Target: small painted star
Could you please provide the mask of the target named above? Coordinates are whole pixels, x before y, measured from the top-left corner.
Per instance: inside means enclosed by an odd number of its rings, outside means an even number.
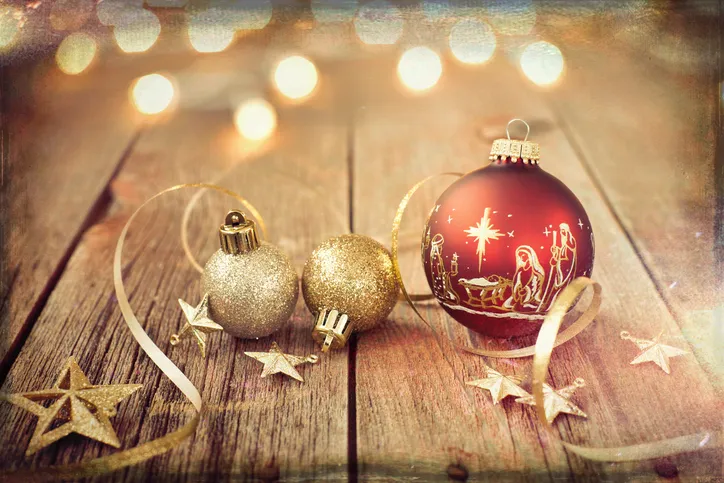
[[[570,414],[587,418],[587,415],[577,406],[569,400],[577,388],[585,387],[585,381],[581,378],[577,378],[572,385],[556,390],[547,384],[543,383],[544,409],[546,418],[548,423],[552,423],[557,416],[562,413]],[[530,395],[516,399],[516,402],[528,405],[535,406],[534,395]]]
[[[512,237],[510,238],[514,237],[514,230],[510,232],[507,232],[508,237]]]
[[[548,227],[545,227],[545,229],[543,233],[544,233],[547,238],[550,233],[550,230],[549,232]]]
[[[477,243],[476,253],[479,258],[479,272],[481,269],[481,264],[486,251],[486,244],[489,244],[493,240],[497,240],[502,236],[499,230],[494,228],[490,220],[490,208],[485,208],[483,216],[476,226],[472,226],[465,230],[464,231],[468,237],[473,237]]]
[[[440,207],[440,205],[436,205],[435,208],[435,212],[439,212],[438,211]]]
[[[207,335],[216,332],[224,330],[221,326],[210,319],[208,312],[208,294],[205,294],[203,299],[197,307],[193,307],[181,299],[177,299],[181,307],[187,320],[181,331],[177,334],[173,334],[170,343],[175,346],[185,337],[194,337],[201,352],[202,357],[206,358],[206,353]]]
[[[450,224],[453,219],[452,216],[449,215],[447,220],[449,224]]]
[[[629,363],[632,365],[640,364],[644,362],[653,362],[661,368],[666,374],[670,374],[670,367],[669,358],[688,354],[688,352],[681,349],[663,344],[659,342],[663,332],[659,333],[655,338],[651,340],[635,338],[630,335],[628,331],[622,331],[620,335],[621,339],[634,342],[642,352],[633,360]]]
[[[578,220],[578,225],[580,229],[583,229],[583,224],[580,218]]]
[[[71,433],[75,433],[117,448],[121,445],[109,419],[116,414],[116,405],[143,386],[138,384],[104,385],[92,386],[74,358],[70,356],[54,385],[49,389],[1,396],[7,401],[37,416],[38,421],[26,451],[27,457]],[[47,407],[37,401],[52,400]]]
[[[526,397],[531,395],[519,386],[523,379],[517,376],[505,376],[490,367],[486,367],[486,374],[485,378],[467,382],[466,385],[477,387],[488,390],[492,398],[493,404],[496,404],[506,397],[509,396]]]
[[[263,363],[264,367],[261,376],[263,378],[271,374],[282,373],[291,377],[301,382],[305,381],[295,368],[295,366],[306,363],[316,363],[319,358],[315,355],[311,355],[304,357],[293,355],[283,353],[275,341],[268,352],[245,352],[244,354],[257,360]]]

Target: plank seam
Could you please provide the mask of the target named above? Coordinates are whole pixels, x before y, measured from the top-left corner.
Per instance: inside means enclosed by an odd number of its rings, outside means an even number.
[[[111,185],[121,170],[144,129],[138,128],[122,153],[104,188],[91,206],[85,218],[69,244],[67,250],[63,254],[39,294],[14,340],[8,341],[8,349],[5,357],[0,363],[0,385],[4,384],[10,369],[14,363],[37,321],[42,313],[51,295],[66,269],[71,258],[87,231],[106,215],[112,203]]]
[[[663,289],[652,270],[648,265],[642,253],[641,248],[635,240],[631,233],[626,227],[619,213],[615,208],[610,198],[607,194],[603,186],[593,170],[590,163],[576,139],[574,134],[553,102],[549,102],[549,106],[556,120],[575,154],[579,158],[581,165],[588,176],[604,204],[625,236],[648,277],[651,281],[659,297],[674,320],[681,330],[681,317],[678,310],[674,306],[667,298]]]
[[[348,478],[351,483],[357,483],[359,476],[357,438],[356,372],[357,339],[356,334],[352,334],[348,344],[348,438],[347,460],[348,468]],[[354,147],[354,130],[355,126],[354,117],[349,120],[347,139],[347,154],[346,158],[348,179],[349,232],[354,233],[354,170],[355,166]]]

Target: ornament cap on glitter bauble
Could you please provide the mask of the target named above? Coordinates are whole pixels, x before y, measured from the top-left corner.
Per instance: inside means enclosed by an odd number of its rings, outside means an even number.
[[[232,210],[227,215],[219,230],[220,249],[215,252],[206,263],[202,278],[202,293],[208,294],[209,315],[211,319],[223,327],[224,331],[236,337],[247,339],[265,337],[281,328],[289,319],[295,307],[299,295],[298,277],[290,259],[277,247],[259,240],[255,224],[240,211]]]
[[[508,137],[494,141],[490,153],[491,164],[467,174],[448,187],[433,206],[422,235],[422,261],[428,282],[436,299],[454,319],[469,328],[484,335],[507,338],[537,332],[545,315],[563,289],[578,276],[591,276],[595,247],[593,231],[585,209],[569,188],[539,165],[540,149],[538,144],[527,140],[512,140]]]
[[[322,352],[343,347],[352,333],[364,331],[373,328],[389,315],[396,303],[399,290],[390,253],[384,246],[366,235],[347,234],[330,238],[317,247],[305,264],[302,280],[302,292],[308,308],[316,316],[313,337],[322,348]]]

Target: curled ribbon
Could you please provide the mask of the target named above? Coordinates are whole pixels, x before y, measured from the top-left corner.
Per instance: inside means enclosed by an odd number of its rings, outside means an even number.
[[[182,217],[181,230],[181,243],[186,257],[191,264],[199,273],[203,273],[204,269],[193,254],[190,248],[188,240],[188,225],[191,213],[193,209],[206,190],[201,190],[194,194],[186,206]],[[266,226],[261,215],[251,203],[240,197],[236,198],[241,204],[245,208],[249,211],[254,219],[258,222],[263,238],[268,240],[268,235]],[[228,195],[230,192],[226,192]]]
[[[533,356],[532,387],[537,417],[546,430],[569,451],[589,460],[613,462],[633,461],[657,458],[701,449],[705,447],[714,448],[722,445],[721,437],[715,432],[705,432],[652,442],[620,447],[603,447],[597,448],[574,445],[563,441],[548,422],[545,415],[543,389],[548,371],[551,355],[554,348],[572,339],[592,323],[600,308],[602,288],[599,284],[585,277],[579,277],[571,282],[561,293],[545,317],[537,338],[535,345],[511,350],[484,350],[463,346],[457,346],[468,353],[496,358],[519,358]],[[413,299],[406,290],[400,269],[398,257],[400,225],[406,208],[415,192],[430,180],[443,176],[463,176],[459,173],[447,172],[427,177],[414,185],[400,202],[392,225],[392,257],[393,267],[403,296],[420,320],[438,337],[436,332],[414,304]],[[587,309],[570,325],[566,329],[559,333],[564,317],[588,286],[594,289],[593,297]]]
[[[201,190],[193,195],[184,209],[180,231],[181,241],[184,252],[187,259],[190,263],[199,273],[203,273],[203,268],[194,255],[190,248],[188,240],[188,225],[192,211],[206,190]],[[261,230],[263,238],[267,240],[269,239],[266,226],[261,215],[255,207],[249,202],[242,198],[236,198],[244,208],[246,208],[257,221]],[[326,194],[315,185],[310,186],[304,183],[299,183],[298,180],[287,173],[282,171],[271,170],[266,173],[270,174],[273,173],[283,177],[297,181],[301,189],[313,194],[317,196],[321,201]],[[239,167],[242,163],[237,163],[232,165],[217,176],[211,183],[215,185],[230,176],[233,171]],[[347,227],[348,223],[343,218],[342,213],[335,206],[331,206],[330,212],[338,222],[340,227]],[[423,296],[422,300],[429,298],[429,296]]]
[[[571,282],[561,293],[546,316],[538,335],[534,349],[532,391],[536,404],[536,412],[539,420],[550,434],[560,439],[546,419],[544,407],[543,385],[545,382],[552,351],[556,344],[558,331],[565,315],[586,288],[592,286],[594,290],[594,298],[600,302],[601,286],[586,277],[579,277]],[[620,447],[605,447],[597,448],[574,445],[560,440],[566,449],[580,456],[591,460],[612,462],[633,461],[658,458],[675,454],[694,451],[706,447],[718,447],[721,443],[714,432],[703,432],[664,440]]]
[[[177,430],[141,445],[106,456],[75,464],[19,471],[10,474],[2,475],[16,481],[45,481],[55,479],[78,479],[106,474],[143,462],[177,447],[180,443],[194,433],[198,425],[202,411],[202,399],[198,390],[182,371],[171,361],[151,339],[145,331],[131,308],[122,277],[122,250],[128,230],[136,216],[144,207],[157,198],[168,193],[186,188],[196,188],[211,189],[235,198],[253,214],[265,233],[264,222],[255,208],[241,196],[229,190],[212,184],[198,183],[175,185],[156,194],[142,204],[130,217],[121,231],[114,254],[113,275],[116,296],[124,319],[132,334],[142,349],[160,369],[186,397],[197,411],[192,420]]]

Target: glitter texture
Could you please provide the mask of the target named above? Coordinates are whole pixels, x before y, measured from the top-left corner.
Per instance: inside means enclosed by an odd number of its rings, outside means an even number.
[[[263,243],[258,248],[246,253],[231,255],[219,250],[210,258],[205,267],[202,279],[202,293],[208,293],[210,317],[232,335],[242,338],[258,338],[267,336],[281,328],[289,319],[294,309],[298,296],[298,277],[288,257],[275,246]]]
[[[116,416],[116,405],[143,386],[136,384],[101,385],[92,385],[78,365],[74,358],[70,356],[53,387],[49,389],[2,396],[9,402],[38,416],[38,422],[26,452],[27,457],[73,432],[115,447],[120,447],[120,442],[108,418]],[[38,401],[49,401],[50,403],[42,404]]]
[[[358,332],[370,329],[386,318],[394,307],[398,297],[398,288],[389,251],[379,243],[366,236],[349,234],[332,238],[321,244],[312,254],[305,265],[302,282],[303,296],[310,311],[316,313],[323,309],[337,310],[342,313],[347,314],[353,326],[353,331]]]

